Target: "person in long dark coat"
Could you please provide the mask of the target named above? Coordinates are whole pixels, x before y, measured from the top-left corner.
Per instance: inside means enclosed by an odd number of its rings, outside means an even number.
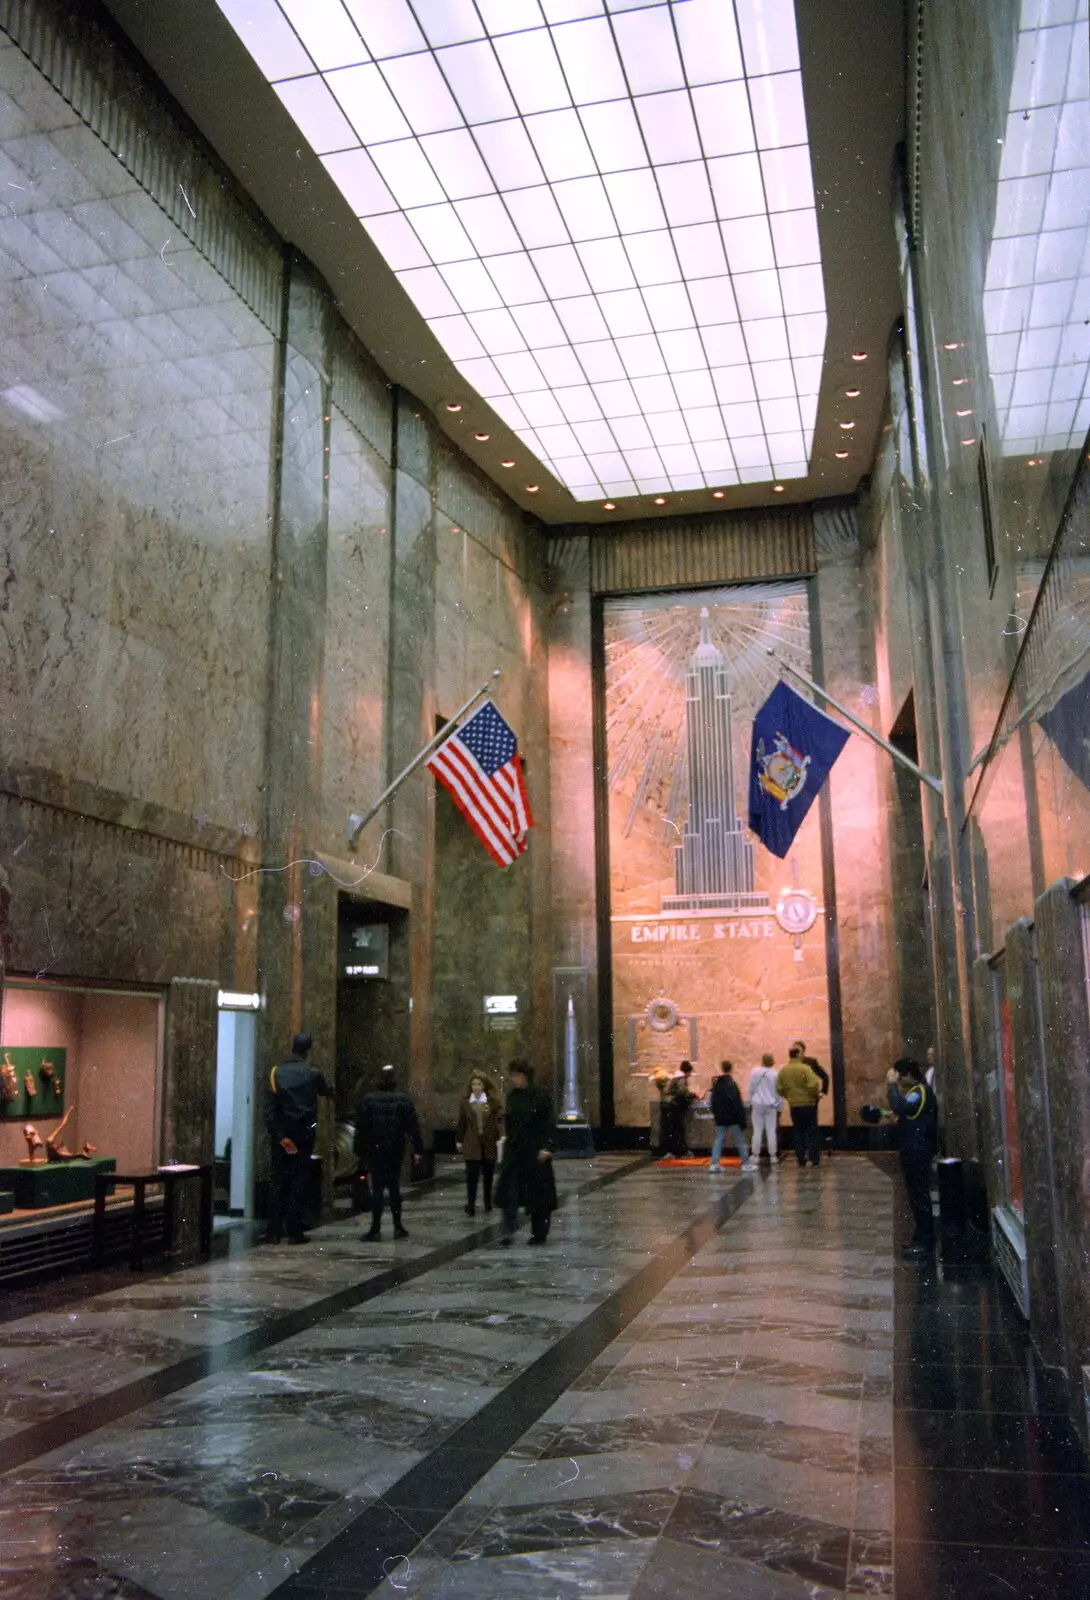
[[[270,1138],[270,1176],[267,1225],[264,1243],[279,1244],[286,1233],[289,1244],[306,1244],[304,1216],[318,1121],[317,1098],[332,1096],[334,1092],[321,1071],[309,1063],[312,1035],[300,1032],[293,1037],[291,1054],[272,1068],[265,1094],[265,1122]]]
[[[478,1183],[483,1182],[484,1211],[492,1212],[493,1178],[499,1138],[502,1131],[503,1105],[495,1086],[485,1074],[476,1071],[472,1076],[460,1103],[456,1135],[457,1148],[465,1163],[467,1191],[466,1214],[475,1215]]]
[[[414,1165],[422,1162],[424,1149],[418,1118],[411,1097],[397,1087],[394,1066],[387,1065],[382,1068],[379,1088],[365,1095],[356,1112],[355,1152],[360,1161],[360,1169],[367,1172],[370,1182],[372,1217],[370,1230],[360,1238],[370,1241],[379,1240],[385,1190],[389,1192],[394,1239],[408,1239],[408,1231],[402,1225],[402,1199],[400,1185],[400,1172],[406,1139],[412,1144]]]
[[[555,1120],[552,1098],[546,1090],[534,1084],[532,1067],[523,1059],[517,1058],[507,1067],[510,1087],[506,1103],[506,1129],[503,1157],[495,1197],[504,1214],[505,1235],[501,1242],[508,1245],[517,1229],[520,1208],[528,1211],[531,1219],[531,1244],[543,1245],[548,1235],[551,1214],[558,1204],[552,1157],[555,1141]]]

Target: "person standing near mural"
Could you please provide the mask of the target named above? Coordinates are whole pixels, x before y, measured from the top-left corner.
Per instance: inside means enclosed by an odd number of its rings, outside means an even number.
[[[809,1159],[814,1168],[820,1165],[820,1137],[817,1106],[822,1093],[820,1080],[802,1058],[802,1048],[797,1044],[792,1044],[789,1054],[789,1062],[777,1075],[775,1088],[788,1102],[794,1129],[794,1148],[799,1167],[804,1167]]]
[[[741,1158],[743,1171],[757,1171],[758,1163],[750,1158],[745,1132],[745,1109],[740,1091],[733,1077],[733,1062],[724,1059],[720,1065],[720,1075],[712,1086],[710,1097],[711,1107],[716,1129],[709,1169],[714,1172],[722,1170],[721,1158],[726,1136],[730,1134]]]
[[[803,1061],[818,1078],[821,1084],[821,1092],[823,1096],[828,1094],[830,1085],[829,1075],[814,1057],[805,1054],[806,1046],[804,1040],[800,1039],[793,1042],[798,1047]]]
[[[689,1085],[693,1069],[691,1061],[683,1060],[680,1064],[678,1072],[671,1081],[662,1102],[662,1141],[667,1155],[681,1159],[689,1154],[687,1140],[686,1121],[689,1108],[697,1098]]]
[[[748,1095],[753,1121],[752,1157],[759,1158],[762,1152],[762,1140],[765,1145],[765,1153],[774,1161],[778,1160],[778,1129],[780,1098],[776,1085],[775,1057],[770,1053],[764,1053],[760,1066],[753,1069],[749,1078]]]

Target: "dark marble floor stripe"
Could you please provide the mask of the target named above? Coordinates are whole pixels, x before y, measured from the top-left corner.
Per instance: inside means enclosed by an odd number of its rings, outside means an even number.
[[[318,1596],[363,1598],[381,1583],[395,1560],[422,1541],[497,1462],[739,1209],[754,1190],[754,1180],[744,1179],[698,1216],[658,1255],[363,1512],[294,1575],[274,1590],[268,1600],[317,1600]]]
[[[59,1311],[67,1313],[74,1301],[98,1297],[135,1285],[167,1280],[194,1267],[193,1257],[175,1257],[164,1254],[149,1257],[140,1271],[134,1273],[126,1258],[36,1281],[4,1284],[0,1293],[0,1325]],[[214,1230],[210,1260],[217,1261],[245,1254],[258,1245],[265,1223],[254,1219],[233,1218],[232,1225]],[[464,1186],[462,1163],[441,1166],[432,1177],[415,1180],[403,1191],[403,1201],[407,1211],[432,1194]],[[6,1219],[0,1219],[0,1232],[4,1231]],[[90,1218],[90,1202],[84,1214]],[[346,1220],[343,1211],[336,1220]]]
[[[242,1335],[202,1349],[154,1373],[103,1394],[0,1441],[0,1473],[6,1473],[46,1453],[70,1444],[94,1430],[119,1421],[142,1407],[165,1398],[201,1380],[249,1363],[256,1354],[420,1277],[500,1238],[503,1223],[497,1221],[416,1258],[397,1263],[389,1269],[264,1323]],[[561,1201],[577,1198],[611,1185],[651,1161],[644,1154],[621,1166],[567,1190]]]

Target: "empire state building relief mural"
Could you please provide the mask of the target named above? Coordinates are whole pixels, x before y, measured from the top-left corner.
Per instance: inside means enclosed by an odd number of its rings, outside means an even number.
[[[787,582],[605,602],[606,708],[609,804],[615,1116],[622,1125],[646,1125],[655,1067],[674,1069],[683,1057],[694,1061],[697,1091],[704,1093],[724,1056],[733,1060],[742,1087],[766,1050],[782,1065],[792,1040],[803,1037],[809,1053],[829,1063],[829,1032],[818,806],[813,807],[785,861],[772,856],[749,831],[746,820],[750,742],[753,718],[781,674],[769,651],[810,672],[810,624],[805,585]],[[820,1107],[823,1119],[832,1118],[828,1096]]]

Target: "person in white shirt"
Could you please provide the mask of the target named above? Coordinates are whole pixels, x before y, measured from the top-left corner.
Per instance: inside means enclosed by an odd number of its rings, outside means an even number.
[[[762,1136],[766,1143],[768,1155],[775,1160],[778,1153],[778,1127],[780,1099],[775,1087],[777,1074],[774,1055],[766,1053],[762,1055],[762,1065],[752,1070],[749,1081],[747,1098],[751,1107],[753,1127],[752,1157],[756,1158],[761,1154]]]

